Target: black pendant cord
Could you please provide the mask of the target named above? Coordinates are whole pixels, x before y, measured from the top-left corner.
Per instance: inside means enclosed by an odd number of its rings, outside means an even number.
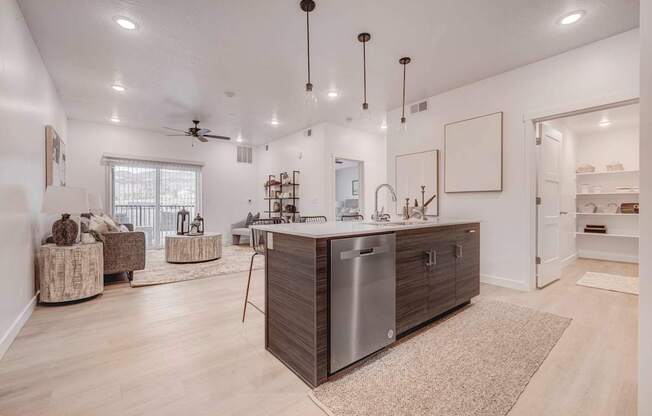
[[[406,121],[405,120],[405,106],[406,86],[406,65],[404,62],[403,67],[403,83],[402,102],[402,122]]]
[[[365,32],[359,34],[357,38],[363,45],[363,90],[364,100],[362,106],[363,111],[368,110],[367,95],[367,87],[366,64],[366,43],[371,39],[371,35]]]
[[[363,80],[364,88],[363,86],[364,94],[364,99],[363,108],[368,106],[367,101],[367,88],[366,67],[366,42],[367,41],[363,42]]]
[[[404,57],[399,60],[399,64],[403,65],[403,86],[402,103],[403,103],[402,107],[402,111],[401,124],[405,124],[406,120],[405,115],[405,109],[406,87],[406,65],[410,63],[412,59],[408,57]]]
[[[306,30],[307,40],[307,77],[308,81],[306,86],[306,90],[312,90],[311,77],[310,51],[310,27],[309,16],[310,12],[306,10],[306,24],[307,32]]]

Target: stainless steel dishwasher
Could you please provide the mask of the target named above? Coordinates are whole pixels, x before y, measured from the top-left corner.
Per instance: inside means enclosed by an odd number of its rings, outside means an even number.
[[[368,236],[343,239],[331,240],[330,247],[330,373],[333,373],[392,343],[395,339],[395,234],[381,234]]]

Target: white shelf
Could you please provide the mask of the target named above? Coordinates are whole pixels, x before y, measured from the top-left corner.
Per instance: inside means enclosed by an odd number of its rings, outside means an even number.
[[[604,192],[600,193],[576,193],[576,196],[619,196],[624,195],[622,196],[640,195],[640,192]]]
[[[638,173],[641,171],[637,170],[625,170],[621,171],[605,171],[595,172],[581,173],[577,173],[576,176],[586,176],[605,175],[610,175],[627,174],[631,174]]]
[[[637,239],[640,237],[637,235],[615,234],[608,234],[592,233],[580,232],[576,232],[576,235],[590,236],[594,236],[606,238],[633,238]]]
[[[639,214],[634,214],[614,213],[583,213],[577,212],[576,215],[581,216],[613,216],[634,217],[638,217]]]

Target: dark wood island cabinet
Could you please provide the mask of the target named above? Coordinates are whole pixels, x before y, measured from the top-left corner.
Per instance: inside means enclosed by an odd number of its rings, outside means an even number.
[[[267,231],[266,274],[266,309],[265,341],[266,349],[280,360],[310,386],[315,387],[329,378],[329,241],[334,239],[395,232],[396,243],[395,262],[396,285],[395,304],[396,338],[431,321],[450,310],[469,301],[479,294],[480,227],[479,222],[441,219],[429,226],[377,226],[362,224],[284,224],[258,227]]]

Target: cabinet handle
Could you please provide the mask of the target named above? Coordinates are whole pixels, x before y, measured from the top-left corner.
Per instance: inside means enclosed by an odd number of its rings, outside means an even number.
[[[424,253],[426,258],[425,263],[426,269],[427,267],[431,271],[432,267],[436,265],[437,259],[436,251],[434,250],[429,250]]]
[[[457,258],[459,258],[463,257],[463,246],[459,244],[456,244],[456,253],[455,253]]]

